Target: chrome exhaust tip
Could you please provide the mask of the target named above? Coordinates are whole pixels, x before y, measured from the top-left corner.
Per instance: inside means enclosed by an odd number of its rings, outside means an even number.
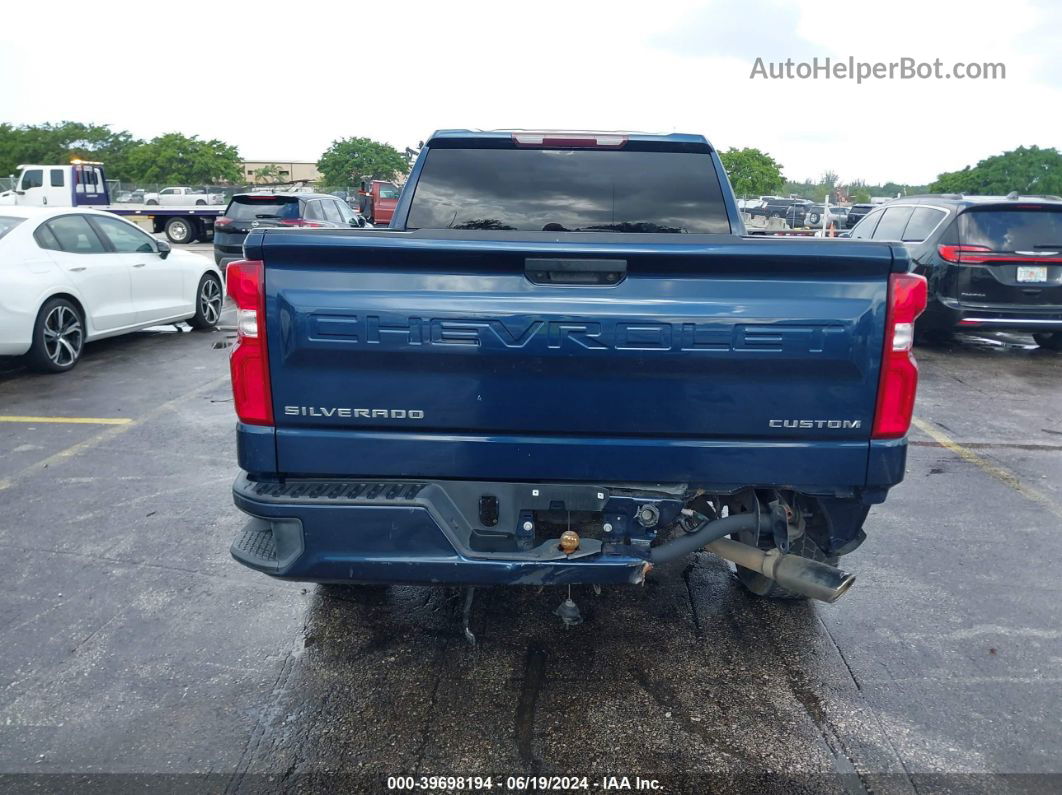
[[[792,554],[785,554],[776,549],[762,550],[728,538],[720,538],[708,544],[705,548],[715,554],[738,565],[766,576],[792,592],[827,603],[833,603],[846,594],[856,580],[855,575],[824,563]]]
[[[781,586],[796,593],[827,603],[833,603],[843,596],[855,582],[855,575],[824,563],[795,555],[781,554],[774,569],[774,580]]]

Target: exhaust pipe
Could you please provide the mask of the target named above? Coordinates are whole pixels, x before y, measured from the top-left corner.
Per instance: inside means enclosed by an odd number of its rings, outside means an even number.
[[[766,516],[759,517],[750,512],[704,522],[693,532],[667,542],[651,549],[649,563],[655,566],[704,548],[735,564],[759,573],[791,591],[823,602],[832,603],[845,594],[856,580],[854,575],[824,563],[792,554],[785,554],[776,549],[764,550],[727,538],[730,534],[757,529],[757,523],[762,531],[768,520]]]
[[[655,566],[673,560],[700,549],[715,541],[731,534],[755,530],[758,522],[764,526],[768,523],[766,517],[761,519],[751,512],[730,516],[712,521],[705,520],[694,531],[652,548],[650,552],[650,563]]]
[[[792,554],[785,554],[776,549],[762,550],[728,538],[719,538],[706,545],[706,549],[721,557],[738,565],[756,572],[774,581],[787,590],[824,602],[833,603],[846,593],[855,581],[855,575],[818,561]]]

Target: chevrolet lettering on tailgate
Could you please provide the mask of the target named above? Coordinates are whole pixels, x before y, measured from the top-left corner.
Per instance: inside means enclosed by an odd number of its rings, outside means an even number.
[[[848,335],[843,326],[820,324],[670,322],[630,319],[587,320],[578,318],[557,320],[509,318],[414,317],[395,315],[344,315],[318,314],[313,316],[311,336],[396,349],[427,345],[471,346],[492,349],[622,351],[713,351],[718,352],[754,350],[818,353],[843,351]]]

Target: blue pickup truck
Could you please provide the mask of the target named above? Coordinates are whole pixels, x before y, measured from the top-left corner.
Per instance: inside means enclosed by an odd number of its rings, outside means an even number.
[[[868,510],[902,479],[918,374],[911,353],[914,320],[926,303],[926,280],[912,273],[902,245],[865,241],[748,238],[717,151],[700,135],[437,131],[421,151],[387,230],[253,230],[245,241],[245,260],[228,265],[228,290],[238,309],[238,340],[231,357],[240,468],[233,499],[250,518],[231,546],[237,561],[278,578],[326,583],[595,584],[641,583],[656,565],[704,548],[734,563],[739,580],[756,595],[834,601],[853,583],[837,560],[861,545]]]

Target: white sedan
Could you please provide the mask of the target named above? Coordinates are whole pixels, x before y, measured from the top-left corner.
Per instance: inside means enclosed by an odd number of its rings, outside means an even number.
[[[79,361],[85,342],[126,333],[159,324],[186,321],[196,330],[213,329],[219,321],[223,302],[222,274],[210,258],[170,248],[169,244],[151,237],[134,224],[110,213],[81,208],[10,207],[0,207],[0,355],[26,355],[32,368],[47,372],[66,372]]]

